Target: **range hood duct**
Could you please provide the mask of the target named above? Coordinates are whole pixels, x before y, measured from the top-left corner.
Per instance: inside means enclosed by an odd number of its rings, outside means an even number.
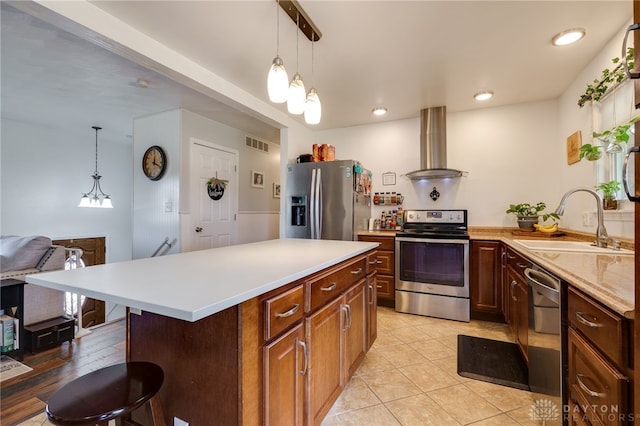
[[[412,180],[443,179],[446,178],[455,178],[466,176],[468,172],[447,168],[446,147],[446,106],[421,109],[420,116],[420,161],[421,169],[406,174],[406,177]]]

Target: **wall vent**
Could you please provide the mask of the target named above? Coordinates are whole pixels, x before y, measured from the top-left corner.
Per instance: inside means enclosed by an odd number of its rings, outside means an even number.
[[[253,138],[249,136],[245,136],[245,142],[247,147],[251,148],[268,153],[269,151],[269,143],[264,141]]]

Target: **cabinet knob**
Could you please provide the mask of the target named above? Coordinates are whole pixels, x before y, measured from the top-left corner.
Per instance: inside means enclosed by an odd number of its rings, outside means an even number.
[[[203,228],[201,227],[196,227],[195,230],[195,232],[199,233],[203,231]]]

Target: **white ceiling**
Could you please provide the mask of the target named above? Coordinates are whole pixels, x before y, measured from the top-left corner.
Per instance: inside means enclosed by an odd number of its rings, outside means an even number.
[[[604,45],[632,18],[632,1],[301,1],[300,4],[324,35],[315,45],[315,70],[311,72],[311,43],[300,34],[299,70],[306,84],[316,86],[323,104],[323,118],[318,130],[371,123],[381,120],[371,115],[371,108],[380,104],[389,110],[383,121],[416,117],[421,108],[445,104],[450,112],[557,98]],[[49,125],[116,127],[122,136],[131,133],[131,118],[175,108],[183,107],[273,141],[277,130],[192,90],[96,46],[2,4],[2,115],[7,118],[42,121]],[[268,104],[265,77],[276,50],[276,3],[272,0],[255,1],[96,1],[91,3],[205,67]],[[296,28],[293,22],[280,10],[280,54],[291,77],[296,70]],[[573,46],[558,48],[549,43],[553,34],[574,27],[586,27],[587,37]],[[471,97],[480,90],[493,90],[495,98],[480,104]],[[144,90],[131,84],[141,77],[150,81],[150,87]],[[286,112],[285,105],[273,106]]]

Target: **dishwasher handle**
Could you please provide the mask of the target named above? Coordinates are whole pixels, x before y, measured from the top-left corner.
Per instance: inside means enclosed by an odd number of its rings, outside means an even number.
[[[524,273],[531,288],[557,304],[559,304],[560,296],[560,288],[559,281],[555,278],[537,269],[527,268]]]

